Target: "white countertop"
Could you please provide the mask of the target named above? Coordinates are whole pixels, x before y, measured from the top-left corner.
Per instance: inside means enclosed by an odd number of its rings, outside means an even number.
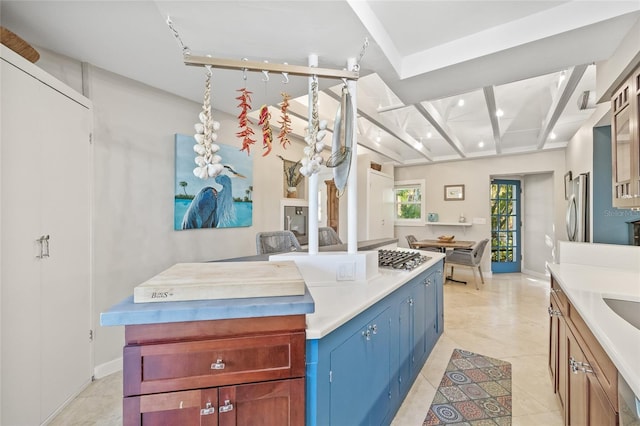
[[[619,316],[604,302],[603,297],[640,301],[640,272],[633,270],[622,270],[618,268],[597,266],[570,263],[550,264],[549,269],[562,287],[564,292],[622,375],[636,395],[640,395],[640,331]]]
[[[443,254],[434,252],[423,252],[431,259],[413,270],[409,271],[389,270],[379,267],[379,274],[367,281],[337,282],[326,282],[318,284],[308,283],[308,288],[315,302],[315,312],[306,315],[307,331],[306,329],[307,339],[319,339],[325,336],[393,292],[411,279],[432,266],[445,257]]]

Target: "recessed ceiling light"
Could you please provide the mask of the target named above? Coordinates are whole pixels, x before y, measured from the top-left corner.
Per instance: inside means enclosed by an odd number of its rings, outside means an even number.
[[[504,115],[504,111],[500,109],[497,109],[495,113],[496,116],[498,117],[502,117]]]
[[[460,100],[459,98],[457,105],[460,107],[464,106],[465,102],[465,100],[461,98]]]
[[[431,138],[432,137],[432,133],[431,132],[427,132],[426,136],[427,138]]]
[[[559,79],[559,83],[560,83],[565,80],[566,76],[566,72],[564,69],[560,74]]]
[[[422,142],[416,142],[414,145],[415,148],[419,150],[420,150],[424,147],[423,146]]]
[[[478,147],[480,148],[484,147],[484,143],[485,142],[481,141],[478,143]]]
[[[556,134],[553,132],[552,131],[549,135],[549,137],[551,140],[555,140],[556,138]]]

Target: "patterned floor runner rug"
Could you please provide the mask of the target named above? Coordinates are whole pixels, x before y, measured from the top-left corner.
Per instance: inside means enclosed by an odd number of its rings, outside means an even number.
[[[511,425],[511,364],[507,362],[459,349],[455,349],[422,426],[449,425],[470,426]]]

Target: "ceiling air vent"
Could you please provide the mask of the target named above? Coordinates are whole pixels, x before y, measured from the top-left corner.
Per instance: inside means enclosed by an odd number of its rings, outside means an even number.
[[[582,94],[578,97],[577,101],[577,105],[579,110],[583,110],[595,108],[596,104],[595,93],[589,90],[582,92]]]

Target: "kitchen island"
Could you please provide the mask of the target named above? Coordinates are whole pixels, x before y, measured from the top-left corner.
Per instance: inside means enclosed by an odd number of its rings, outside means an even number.
[[[351,424],[351,420],[382,419],[389,424],[443,329],[442,292],[442,254],[424,252],[432,258],[412,271],[384,270],[368,281],[315,283],[309,278],[304,296],[216,300],[183,302],[136,303],[129,297],[101,315],[101,325],[124,325],[126,329],[124,359],[124,397],[125,424],[144,424],[143,418],[169,410],[183,415],[187,399],[192,417],[215,410],[218,416],[247,413],[254,395],[266,390],[259,389],[252,393],[242,386],[271,383],[280,387],[273,393],[293,406],[307,395],[303,408],[284,413],[300,425]],[[263,362],[262,370],[248,375],[226,359],[245,349],[244,362]],[[301,371],[297,365],[301,355],[306,362]],[[205,362],[206,368],[193,368],[194,362]],[[257,348],[270,346],[262,357]],[[162,401],[154,401],[155,395],[162,395]],[[226,342],[233,344],[231,350],[225,347]],[[151,406],[154,412],[144,412]]]
[[[432,252],[422,252],[431,258],[411,271],[388,270],[379,267],[379,275],[365,282],[343,282],[308,284],[316,305],[315,312],[307,315],[307,398],[306,425],[390,424],[432,349],[444,329],[443,296],[443,254]]]

